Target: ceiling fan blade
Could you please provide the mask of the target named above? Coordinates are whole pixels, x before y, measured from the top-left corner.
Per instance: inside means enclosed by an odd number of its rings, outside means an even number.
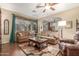
[[[40,8],[45,6],[36,6],[36,8]]]
[[[48,4],[46,3],[45,2],[43,6],[37,5],[36,8],[39,8],[44,7]]]
[[[52,7],[50,7],[51,10],[56,10]]]
[[[45,9],[42,11],[45,12],[47,10]]]
[[[49,3],[50,6],[54,6],[55,5],[59,3]]]

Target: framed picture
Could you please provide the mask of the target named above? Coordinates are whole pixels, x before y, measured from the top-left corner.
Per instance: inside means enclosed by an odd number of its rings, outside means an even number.
[[[9,33],[9,23],[8,19],[5,19],[4,22],[4,35],[8,35]]]
[[[66,27],[67,29],[71,29],[73,27],[72,24],[73,26],[72,22],[73,21],[67,21],[66,23]]]
[[[76,31],[79,31],[79,20],[77,18],[76,21]]]

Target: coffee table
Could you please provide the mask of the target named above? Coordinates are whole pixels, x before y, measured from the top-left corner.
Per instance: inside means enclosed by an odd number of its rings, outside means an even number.
[[[38,49],[39,51],[47,47],[48,46],[47,41],[49,40],[45,39],[39,38],[41,39],[35,38],[29,38],[29,45],[34,47]]]

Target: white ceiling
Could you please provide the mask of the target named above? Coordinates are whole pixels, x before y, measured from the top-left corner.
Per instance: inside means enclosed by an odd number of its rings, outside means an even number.
[[[45,11],[47,12],[43,13],[42,10],[45,8],[41,8],[37,9],[34,7],[40,3],[0,3],[0,6],[3,8],[14,11],[21,13],[27,16],[29,16],[35,19],[36,19],[47,16],[52,14],[56,14],[56,13],[64,11],[69,9],[74,8],[79,6],[79,3],[60,3],[54,6],[53,7],[57,10],[53,11],[49,9]],[[38,12],[33,13],[35,12],[32,12],[32,10],[36,10]],[[42,2],[41,4],[43,4]]]

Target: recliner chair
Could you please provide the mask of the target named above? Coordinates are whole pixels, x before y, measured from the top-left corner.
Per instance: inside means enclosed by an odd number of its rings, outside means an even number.
[[[70,39],[60,40],[60,44],[59,45],[61,52],[63,56],[79,56],[79,41],[78,43],[79,39],[79,31],[77,32],[76,33],[73,40]]]

